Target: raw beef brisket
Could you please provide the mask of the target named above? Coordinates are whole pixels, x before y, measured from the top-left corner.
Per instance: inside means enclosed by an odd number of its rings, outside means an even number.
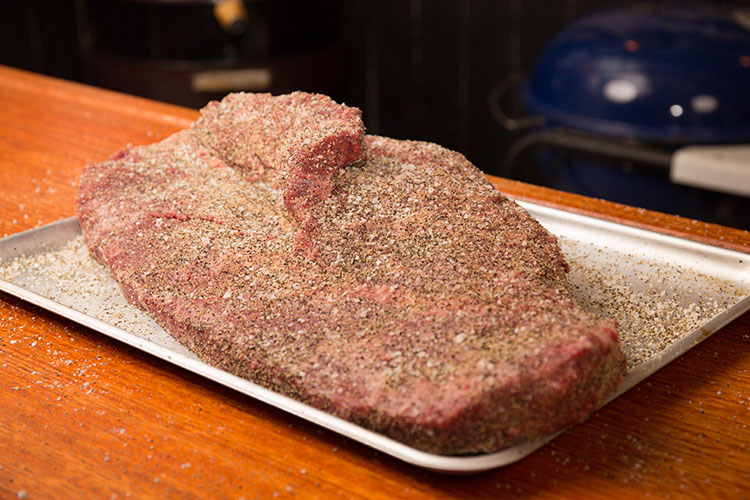
[[[91,254],[110,269],[128,299],[147,311],[173,335],[209,363],[421,449],[444,454],[491,452],[528,438],[556,431],[587,417],[618,384],[625,367],[614,323],[590,318],[571,297],[564,260],[554,238],[515,203],[500,195],[464,157],[433,144],[365,136],[359,112],[317,95],[297,93],[286,96],[235,94],[208,106],[194,126],[153,145],[127,148],[105,162],[85,167],[75,208]]]

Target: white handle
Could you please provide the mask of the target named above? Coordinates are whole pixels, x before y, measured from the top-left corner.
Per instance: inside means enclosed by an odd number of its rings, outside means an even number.
[[[750,144],[706,146],[687,146],[676,151],[672,156],[670,168],[670,179],[676,183],[744,196],[750,196]]]

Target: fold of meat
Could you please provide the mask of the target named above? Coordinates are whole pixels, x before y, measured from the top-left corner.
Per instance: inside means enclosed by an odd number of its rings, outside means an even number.
[[[209,363],[424,450],[447,454],[495,451],[524,439],[556,431],[588,416],[618,384],[625,367],[613,322],[591,319],[569,295],[565,262],[554,238],[517,204],[498,193],[464,157],[433,144],[364,136],[359,113],[319,96],[297,93],[291,96],[233,95],[207,108],[194,126],[154,145],[124,149],[109,161],[85,167],[76,206],[83,233],[93,255],[110,269],[128,299],[146,310],[173,335]]]
[[[202,110],[202,116],[192,126],[193,135],[200,144],[227,163],[241,169],[249,181],[263,177],[277,179],[282,190],[286,208],[299,223],[305,223],[310,208],[330,194],[332,176],[340,169],[361,159],[364,128],[359,109],[339,105],[326,96],[299,92],[289,94],[273,97],[269,94],[255,94],[239,93],[231,94],[219,102],[213,101]]]

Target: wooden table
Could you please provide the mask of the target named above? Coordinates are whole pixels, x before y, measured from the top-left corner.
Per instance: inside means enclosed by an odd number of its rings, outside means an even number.
[[[495,498],[499,497],[598,498],[746,498],[750,496],[750,313],[740,318],[664,369],[527,458],[504,468],[472,476],[447,476],[421,470],[266,406],[5,294],[0,294],[0,493],[2,498],[243,498]],[[0,237],[74,215],[74,202],[80,170],[87,163],[101,160],[124,145],[154,142],[189,124],[197,116],[194,111],[0,67]],[[500,190],[514,196],[749,252],[750,233],[651,212],[500,179],[491,179]]]

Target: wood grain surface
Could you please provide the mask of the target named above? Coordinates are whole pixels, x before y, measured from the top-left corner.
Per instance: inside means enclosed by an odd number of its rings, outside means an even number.
[[[318,498],[322,499],[397,498],[749,498],[750,494],[750,317],[747,313],[674,362],[530,456],[512,465],[477,475],[449,476],[420,470],[255,401],[0,292],[0,498],[58,499],[63,498]],[[102,160],[124,145],[152,143],[187,125],[197,116],[194,111],[0,67],[0,237],[74,215],[73,202],[81,169],[86,163]],[[510,195],[605,218],[750,252],[749,233],[495,178],[495,186]]]

